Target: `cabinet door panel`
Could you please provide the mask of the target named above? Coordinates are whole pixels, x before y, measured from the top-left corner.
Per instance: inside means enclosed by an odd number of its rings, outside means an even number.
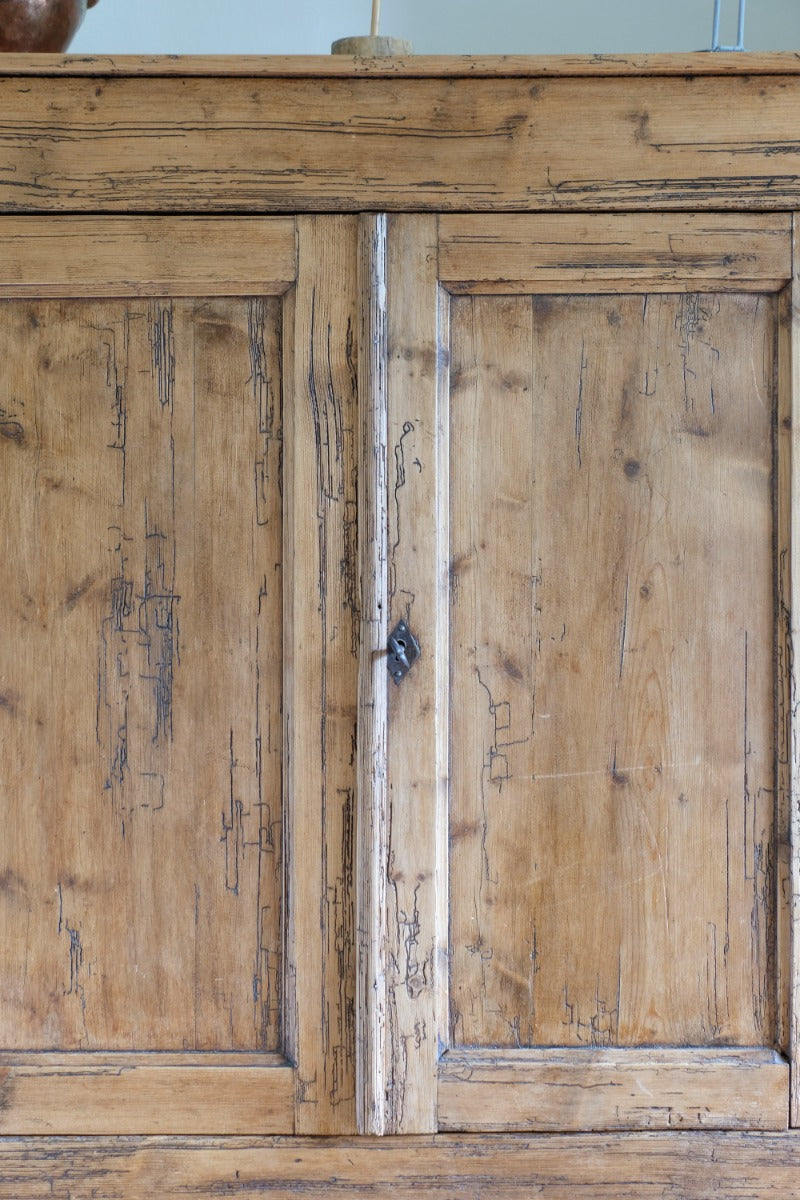
[[[280,301],[279,300],[21,301],[6,307],[2,351],[17,440],[6,441],[3,512],[15,519],[5,558],[8,623],[3,674],[9,700],[5,748],[10,764],[3,851],[7,868],[2,1017],[5,1047],[19,1049],[278,1050],[282,951],[279,924],[261,930],[260,911],[280,914],[281,744],[281,666],[270,645],[281,625],[281,521],[277,498],[280,397],[277,371]],[[257,375],[249,387],[251,355],[259,355],[273,375],[272,431],[261,425]],[[252,474],[257,462],[264,463],[264,525],[240,519],[253,505]]]
[[[4,1084],[2,1132],[99,1133],[293,1132],[299,1082],[298,973],[310,999],[316,968],[299,971],[288,933],[285,849],[297,805],[284,783],[284,566],[289,523],[283,478],[285,359],[309,355],[296,346],[297,303],[296,222],[204,222],[101,222],[101,253],[87,263],[92,223],[16,223],[4,233],[14,248],[0,324],[5,387],[0,418],[3,631],[0,646],[2,749],[0,852],[0,1070]],[[323,859],[321,829],[316,827],[305,848],[308,860]],[[205,238],[190,269],[184,263],[190,234]],[[50,299],[42,245],[56,261]],[[287,903],[308,905],[300,886]],[[63,296],[71,274],[76,297]]]
[[[425,565],[446,578],[447,645],[432,627],[428,643],[448,665],[449,695],[438,719],[445,748],[430,768],[448,777],[446,798],[448,914],[436,942],[447,954],[447,1031],[439,1067],[439,1128],[785,1127],[788,1117],[790,1045],[785,1021],[790,975],[783,848],[788,838],[788,812],[775,767],[785,741],[776,695],[778,561],[790,531],[778,508],[775,427],[789,402],[776,383],[791,355],[785,320],[791,254],[786,220],[726,230],[734,249],[722,254],[723,223],[683,217],[676,228],[658,220],[521,218],[441,218],[439,294],[423,300],[440,330],[439,387],[390,393],[390,429],[424,428],[449,454],[429,457],[437,483],[405,474],[402,486],[448,495],[445,559]],[[393,615],[411,619],[421,572],[400,544]],[[390,760],[410,752],[394,739],[390,715]],[[431,696],[436,683],[420,674],[416,686]],[[434,870],[439,847],[421,864]]]
[[[453,1045],[568,1046],[771,1044],[775,1033],[775,996],[767,965],[773,932],[773,763],[771,431],[776,297],[709,295],[458,298],[451,306],[451,744],[451,1039]],[[737,385],[742,345],[748,346],[746,388]]]

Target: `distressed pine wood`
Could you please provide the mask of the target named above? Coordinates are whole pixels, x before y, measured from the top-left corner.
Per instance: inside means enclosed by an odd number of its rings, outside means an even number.
[[[46,1068],[39,1063],[0,1067],[0,1133],[20,1135],[110,1135],[209,1134],[280,1133],[291,1132],[294,1101],[294,1072],[286,1065],[183,1065],[154,1065],[146,1061],[123,1065],[111,1059],[99,1067],[82,1055],[65,1060],[50,1056]],[[0,1177],[7,1171],[3,1146],[0,1141]]]
[[[0,1200],[97,1200],[149,1200],[156,1195],[166,1200],[227,1195],[243,1200],[286,1200],[323,1195],[357,1200],[417,1200],[418,1196],[446,1195],[449,1200],[470,1200],[488,1194],[501,1200],[599,1200],[719,1200],[784,1200],[795,1195],[800,1167],[800,1139],[796,1135],[683,1133],[675,1131],[664,1134],[469,1136],[339,1139],[215,1139],[158,1140],[32,1139],[4,1143]]]
[[[722,281],[716,287],[733,288],[735,294],[652,296],[643,303],[642,298],[556,298],[524,299],[520,296],[453,296],[451,303],[451,590],[454,622],[451,633],[451,936],[451,1036],[464,1050],[453,1050],[441,1066],[440,1128],[453,1128],[445,1096],[455,1097],[465,1086],[458,1076],[459,1055],[481,1053],[469,1045],[621,1045],[654,1042],[695,1045],[736,1042],[744,1048],[760,1044],[772,1056],[771,1045],[780,1044],[780,1017],[787,995],[787,977],[776,969],[777,906],[777,856],[787,809],[772,808],[772,677],[771,430],[776,399],[772,384],[776,361],[777,324],[784,301],[740,292],[739,283]],[[589,766],[572,777],[559,768],[587,737],[587,747],[615,711],[646,758],[656,748],[659,711],[666,715],[663,749],[686,741],[681,728],[700,740],[697,796],[703,795],[702,821],[711,823],[705,835],[670,817],[666,824],[654,816],[659,788],[678,784],[677,776],[697,771],[676,754],[673,768],[666,769],[664,751],[651,760],[652,785],[619,759],[619,739],[612,737],[606,767],[613,789],[614,837],[600,835],[600,777]],[[506,245],[507,221],[521,245],[521,277],[528,278],[527,263],[535,263],[541,218],[529,218],[529,250],[523,251],[522,218],[502,218],[477,231],[473,218],[442,217],[440,234],[449,241],[449,260],[444,256],[451,291],[458,289],[457,246],[465,244],[464,281],[475,290],[490,276],[493,244]],[[651,1100],[651,1122],[703,1120],[689,1114],[694,1106],[719,1127],[748,1121],[747,1104],[736,1106],[730,1082],[736,1072],[717,1057],[692,1098],[691,1085],[671,1110],[665,1098],[676,1090],[660,1069],[664,1107],[658,1116],[657,1090]],[[560,897],[553,909],[553,930],[571,966],[586,972],[588,1010],[565,983],[553,984],[552,1005],[546,998],[547,955],[542,953],[542,930],[526,900],[527,847],[548,847],[542,859],[534,853],[530,903],[535,908],[544,897],[542,863],[553,869],[553,886]],[[639,570],[630,564],[644,555],[649,564],[632,603],[629,589],[609,632],[608,679],[596,677],[582,696],[580,679],[604,658],[594,640],[602,625],[603,563],[618,563],[619,553],[602,543],[605,535],[630,545],[627,578]],[[736,658],[732,651],[704,646],[696,631],[716,628],[713,616],[698,616],[711,595],[725,598],[728,628],[735,617],[729,601],[736,597],[746,656],[746,672],[725,682]],[[659,849],[652,869],[635,872],[640,853],[622,849],[625,823],[619,808],[619,789],[635,787],[639,805],[651,811],[649,835]],[[636,266],[636,233],[643,225],[634,220],[625,237],[623,218],[578,219],[584,223],[584,240],[593,243],[593,262],[613,263],[622,245],[625,259]],[[667,561],[674,540],[670,525],[675,529],[696,527],[703,540],[692,534],[679,554],[682,582],[665,587],[660,613],[642,613],[642,605],[654,595],[650,557]],[[631,926],[631,955],[623,950],[603,984],[602,948],[616,941],[612,930],[625,910],[625,892],[635,878],[634,887],[651,888]],[[595,455],[617,461],[624,482],[637,482],[644,469],[672,472],[675,486],[652,475],[649,506],[638,500],[628,515],[615,516],[615,504],[626,504],[626,489],[613,485],[614,473],[602,468]],[[765,1103],[758,1119],[782,1128],[786,1122],[786,1064],[771,1058],[763,1073]],[[668,631],[680,610],[692,615],[684,636],[676,626],[663,649],[674,657],[681,643],[693,647],[685,665],[661,666],[645,657],[656,646],[646,632],[650,625]],[[777,220],[774,232],[784,257],[769,250],[770,269],[762,274],[753,255],[749,277],[773,291],[786,279],[790,261],[785,222]],[[564,677],[564,641],[570,621],[563,604],[569,594],[579,600],[577,624],[582,653],[571,658],[573,675]],[[548,590],[546,577],[554,567],[565,585],[556,587],[563,613],[560,638],[542,624]],[[491,1054],[486,1050],[479,1087],[471,1074],[467,1090],[474,1116],[491,1108]],[[568,743],[555,750],[553,726],[535,725],[540,712],[552,721],[559,677],[564,678],[563,700],[573,716],[563,725]],[[614,887],[593,892],[587,911],[581,899],[588,887],[594,848]],[[521,1096],[541,1096],[546,1077],[555,1110],[553,1080],[543,1073],[533,1055]],[[698,577],[685,558],[699,553],[703,576],[716,573],[716,580],[688,599],[686,580]],[[591,416],[592,404],[617,395],[622,396],[622,427],[609,414]],[[605,1108],[609,1124],[644,1120],[611,1104],[596,1095],[596,1115]],[[625,444],[625,413],[633,431],[637,404],[645,424],[638,428],[645,440],[635,451]],[[624,332],[626,306],[638,307],[643,329],[628,343]],[[524,802],[524,790],[554,787],[552,806]],[[469,672],[477,670],[484,703],[475,700],[475,718],[470,718]],[[591,557],[579,560],[583,509],[589,515]],[[575,403],[567,395],[571,346],[578,346]],[[746,347],[748,386],[742,389],[735,359],[737,347]],[[525,657],[545,664],[533,687],[525,683]],[[580,481],[583,466],[591,476],[594,501],[584,506]],[[513,1121],[525,1121],[510,1098],[505,1109],[500,1086],[496,1105]],[[724,274],[728,265],[710,254],[698,268]],[[747,587],[757,589],[743,600],[739,554],[747,554]],[[506,949],[516,938],[525,949],[524,960],[506,961]],[[730,704],[738,693],[739,717],[723,718],[720,697]],[[526,1110],[532,1120],[552,1120],[532,1098]],[[643,273],[634,268],[628,291],[649,288]],[[708,958],[714,948],[717,917],[722,934],[722,959]],[[511,764],[521,756],[534,755],[520,780]],[[631,1021],[624,1002],[644,1005],[649,1012]],[[685,253],[688,266],[681,288],[688,287],[698,260]],[[707,849],[711,844],[727,847],[711,869]],[[698,965],[710,961],[715,970],[692,970],[692,939],[696,945]],[[756,222],[756,236],[771,247],[769,227]],[[553,253],[546,220],[542,264]],[[740,1062],[751,1072],[761,1061],[742,1052]],[[661,935],[672,926],[676,938],[674,954]],[[525,634],[526,613],[534,613],[533,642]],[[500,686],[489,666],[496,656],[505,685]],[[687,846],[706,845],[692,867]],[[540,526],[535,514],[558,514],[558,521]],[[757,358],[751,358],[752,329],[759,328]],[[452,1100],[454,1122],[462,1119],[461,1098]],[[578,925],[571,924],[569,895],[575,897]],[[504,649],[493,653],[493,642],[506,629]],[[739,846],[741,871],[733,867],[732,846]],[[708,421],[702,414],[703,396],[712,398]],[[730,411],[726,426],[718,400],[722,395]],[[663,906],[665,924],[660,933],[654,916]],[[486,707],[494,732],[481,730]],[[714,726],[703,727],[703,714],[714,712]],[[711,780],[717,788],[717,805],[709,804]],[[525,577],[534,589],[533,599],[524,598]],[[660,695],[647,691],[661,673]],[[533,539],[534,560],[528,565],[527,539]],[[565,1128],[576,1128],[564,1103]],[[506,1061],[505,1055],[493,1050],[495,1067]],[[570,1092],[570,1073],[564,1073],[564,1096]],[[579,792],[587,796],[588,806],[575,805]],[[522,931],[527,918],[533,919],[533,934]],[[670,678],[681,683],[669,699]],[[674,238],[680,256],[680,217]],[[741,919],[732,915],[732,904],[741,904]],[[667,973],[657,985],[658,961]],[[702,698],[707,684],[715,703]],[[740,808],[731,807],[737,785]],[[497,270],[499,280],[506,280],[512,272]],[[534,700],[527,717],[524,696]],[[659,234],[670,240],[666,221]],[[783,1088],[783,1111],[775,1099]],[[649,343],[656,358],[646,362]],[[699,1102],[705,1087],[710,1104]],[[570,510],[576,513],[577,526],[571,526]],[[665,457],[671,429],[674,443]],[[753,385],[761,399],[752,404]],[[675,516],[681,502],[686,517]],[[605,371],[620,372],[616,382]],[[517,574],[523,591],[514,590]],[[606,251],[595,250],[607,238]],[[728,1108],[720,1102],[728,1090]],[[509,881],[503,903],[504,877]],[[554,852],[562,865],[554,868]],[[489,508],[482,504],[484,487]],[[718,448],[710,442],[716,432]],[[698,914],[706,921],[700,930]]]
[[[507,209],[512,223],[436,240],[433,220],[396,219],[400,241],[388,247],[389,267],[407,294],[397,297],[400,354],[389,357],[398,408],[439,386],[435,441],[444,446],[448,301],[437,302],[441,348],[429,331],[436,258],[472,256],[481,240],[507,256],[505,289],[489,268],[477,291],[623,291],[637,271],[635,290],[767,292],[781,287],[780,247],[787,223],[751,225],[757,271],[740,251],[748,223],[702,210],[784,209],[800,203],[796,117],[798,56],[701,55],[574,59],[415,60],[380,64],[332,59],[286,60],[4,58],[0,85],[4,122],[0,201],[8,213],[72,213],[60,242],[39,240],[34,295],[194,296],[260,295],[262,273],[283,293],[294,277],[294,247],[275,243],[264,257],[269,225],[203,224],[215,213],[386,209],[467,212]],[[248,1086],[188,1088],[186,1052],[94,1055],[3,1054],[0,1063],[22,1129],[42,1104],[69,1130],[70,1108],[89,1070],[103,1083],[85,1109],[93,1131],[118,1127],[120,1094],[132,1118],[126,1132],[220,1129],[269,1128],[293,1128],[286,1071],[293,1070],[299,1127],[309,1132],[355,1129],[354,798],[359,779],[366,804],[367,755],[354,746],[358,633],[355,531],[356,457],[357,433],[337,441],[336,414],[353,411],[358,315],[353,293],[358,246],[355,223],[303,224],[300,243],[323,263],[321,281],[309,269],[271,328],[265,360],[284,358],[290,419],[285,521],[269,521],[286,546],[286,668],[275,653],[264,666],[264,689],[287,687],[284,820],[298,850],[287,871],[285,1021],[267,1024],[298,1069],[276,1066],[275,1052],[214,1053],[215,1069],[241,1069]],[[65,1197],[212,1194],[428,1195],[445,1185],[452,1196],[496,1196],[792,1196],[800,1160],[793,1136],[670,1134],[362,1140],[33,1139],[0,1144],[0,1195]],[[796,958],[790,959],[798,880],[785,825],[797,822],[791,596],[794,544],[789,383],[797,376],[793,333],[779,333],[778,518],[774,534],[778,588],[775,835],[764,838],[771,800],[761,796],[750,844],[764,880],[752,968],[774,981],[763,1014],[778,1047],[797,1049]],[[387,913],[387,997],[421,944],[435,948],[418,997],[401,990],[396,1023],[385,1048],[387,1128],[429,1129],[435,1112],[434,1049],[425,1013],[445,1045],[444,888],[432,900],[422,879],[419,905]],[[418,839],[416,862],[446,878],[440,783],[446,769],[448,706],[440,664],[433,687],[422,659],[414,671],[427,690],[409,721],[409,700],[396,728],[414,728],[414,768],[407,755],[387,834],[399,853],[387,863],[386,883],[408,892],[406,850]],[[388,496],[404,523],[395,558],[415,581],[424,563],[448,557],[429,530],[438,496],[440,529],[446,529],[446,455],[409,504],[396,458],[389,461],[403,487]],[[626,247],[625,279],[613,276],[614,256],[586,261],[583,210],[642,209]],[[576,210],[568,236],[548,226],[554,252],[532,278],[512,225],[523,211]],[[82,258],[79,238],[98,211],[186,213],[159,250],[136,232],[137,218],[95,226],[101,244]],[[253,763],[229,748],[230,803],[223,812],[224,846],[237,862],[237,798]],[[441,601],[445,585],[423,577],[407,603],[422,612],[434,595],[435,641],[447,649]],[[261,518],[279,465],[280,441],[255,461],[255,504]],[[643,210],[695,210],[670,243],[682,269],[674,273],[663,258],[664,221]],[[770,1113],[774,1111],[776,1066],[744,1047],[740,1061],[750,1085],[761,1071]],[[146,1106],[172,1070],[177,1083],[172,1124]],[[202,534],[217,559],[242,535],[232,516],[217,535]],[[10,402],[2,411],[2,442],[18,446],[24,426]],[[392,443],[427,465],[427,443],[405,437],[404,417]],[[260,954],[273,948],[280,894],[257,940]],[[475,292],[476,278],[444,264],[451,291]],[[9,276],[13,266],[25,220],[2,245]],[[271,1080],[270,1092],[249,1093],[253,1070]],[[407,805],[408,781],[428,797],[421,809]],[[351,484],[325,491],[343,460]],[[20,554],[13,533],[2,542],[12,568]],[[144,475],[162,500],[167,494],[158,469]],[[761,298],[786,320],[787,296]],[[733,1050],[713,1049],[714,1080]],[[750,380],[747,341],[741,336],[742,380]],[[327,240],[344,236],[350,250],[322,249]],[[309,598],[303,563],[320,582]],[[297,330],[313,338],[306,352],[292,340]],[[416,236],[424,256],[404,264]],[[715,1096],[715,1123],[723,1124],[724,1097]],[[47,1094],[40,1066],[58,1073]],[[139,264],[122,272],[125,244]],[[219,453],[209,432],[202,461]],[[12,279],[3,295],[28,295]],[[426,531],[409,537],[408,515]],[[342,626],[356,631],[344,653]],[[262,388],[260,351],[251,367]],[[689,1113],[685,1094],[671,1112]],[[443,1080],[457,1060],[444,1057]],[[236,453],[223,437],[222,458]],[[57,506],[44,512],[55,528]]]
[[[489,223],[484,216],[442,216],[440,223],[440,277],[453,294],[531,292],[568,293],[577,287],[627,293],[638,280],[650,291],[707,290],[735,281],[738,290],[777,290],[785,284],[787,260],[791,253],[792,221],[790,216],[695,215],[628,214],[604,217],[542,214],[533,226],[528,216],[494,216]]]
[[[785,209],[800,205],[800,142],[797,136],[797,84],[793,74],[706,75],[704,55],[689,75],[660,75],[528,76],[405,78],[391,71],[305,81],[294,77],[66,75],[57,82],[46,75],[0,75],[0,104],[4,117],[3,153],[0,162],[0,211],[254,213],[259,212],[398,210],[443,211],[633,209]]]
[[[386,976],[389,965],[388,913],[386,906],[388,837],[387,832],[387,729],[388,701],[386,659],[388,624],[387,583],[388,563],[386,226],[385,215],[361,217],[359,233],[359,293],[362,310],[361,338],[359,353],[359,549],[361,568],[361,625],[358,727],[357,882],[358,941],[357,984],[357,1107],[360,1133],[385,1133],[386,1075],[385,1046],[387,1013]]]
[[[563,77],[647,75],[800,75],[800,55],[791,52],[692,53],[565,55],[417,55],[380,60],[337,55],[168,55],[116,55],[4,54],[3,71],[11,75],[83,76],[232,76],[317,78],[386,75],[409,79],[429,77],[470,77],[558,76]]]
[[[2,415],[3,608],[6,613],[0,663],[3,734],[3,978],[0,1043],[4,1050],[73,1051],[69,1059],[3,1063],[3,1131],[37,1130],[37,1104],[47,1129],[110,1131],[293,1129],[285,1072],[224,1069],[216,1096],[209,1050],[277,1051],[281,1043],[281,694],[280,299],[87,299],[24,299],[4,305],[2,336],[7,388]],[[82,1054],[91,1049],[183,1052],[170,1066],[101,1069],[91,1103],[77,1104],[95,1068]],[[34,221],[16,231],[17,287],[46,294],[38,250],[45,231]],[[101,293],[105,272],[85,267],[81,284]],[[294,229],[283,228],[282,264],[294,254]],[[147,238],[157,245],[165,227],[153,221]],[[26,233],[32,246],[30,279],[25,280]]]
[[[768,1045],[774,1034],[774,980],[770,976],[772,773],[771,427],[774,305],[768,298],[715,296],[670,298],[469,299],[452,304],[451,507],[453,576],[451,704],[459,704],[451,735],[452,937],[454,1036],[460,1044],[620,1044],[725,1041]],[[737,387],[739,345],[747,345],[757,329],[751,388]]]
[[[781,856],[779,882],[783,907],[779,945],[785,964],[788,994],[785,1033],[792,1068],[791,1093],[791,1124],[800,1126],[800,796],[798,786],[798,756],[800,752],[800,730],[798,726],[798,685],[795,652],[798,634],[798,620],[796,614],[800,543],[800,507],[796,472],[800,461],[800,413],[797,406],[800,393],[800,343],[798,280],[800,273],[800,253],[797,246],[798,222],[795,214],[795,241],[792,282],[784,301],[781,357],[782,403],[779,413],[778,437],[779,457],[778,528],[779,550],[778,597],[779,627],[778,631],[779,665],[782,669],[778,693],[781,724],[778,734],[778,790],[781,819],[788,822],[788,847]]]
[[[192,296],[277,294],[286,290],[296,277],[296,251],[293,218],[177,218],[64,218],[56,223],[9,217],[0,220],[0,296],[45,294],[49,296]]]
[[[420,641],[421,655],[404,682],[389,688],[387,915],[387,1090],[383,1128],[388,1133],[428,1132],[436,1129],[435,1070],[446,1027],[445,896],[440,885],[446,874],[446,801],[447,559],[447,411],[442,399],[438,369],[442,310],[437,282],[436,219],[398,216],[388,222],[388,262],[389,364],[388,368],[389,500],[389,625],[403,618]]]
[[[172,221],[133,221],[100,230],[107,253],[80,261],[78,222],[14,224],[0,231],[11,247],[14,288],[30,298],[8,301],[1,313],[7,388],[0,429],[5,636],[0,649],[2,745],[2,884],[1,1133],[291,1133],[296,1093],[307,1086],[277,1053],[313,1029],[311,1076],[321,1061],[339,1117],[353,1105],[349,949],[353,927],[351,776],[354,731],[356,630],[353,399],[346,311],[335,331],[326,329],[325,312],[356,287],[334,267],[317,288],[311,257],[296,294],[282,301],[296,257],[295,221],[191,222],[179,235]],[[322,883],[331,917],[316,925],[323,948],[284,973],[282,829],[294,820],[283,799],[283,540],[295,565],[295,548],[283,519],[282,368],[303,383],[324,393],[325,438],[311,420],[293,427],[292,462],[323,462],[319,477],[342,481],[341,495],[320,484],[312,521],[340,501],[345,517],[330,539],[330,600],[350,617],[335,653],[327,649],[325,625],[309,668],[317,694],[327,666],[342,667],[336,720],[325,714],[327,821],[306,820],[311,793],[295,804],[303,862],[289,883],[290,913],[318,909]],[[157,284],[199,290],[205,267],[210,290],[259,287],[261,295],[136,298],[154,258],[161,258]],[[180,265],[190,237],[218,233],[217,258],[200,251],[193,275]],[[80,299],[33,299],[64,288],[72,270]],[[308,619],[318,628],[317,606],[304,580]],[[308,706],[309,743],[320,748],[319,729]],[[300,349],[293,340],[297,313],[306,339]],[[97,301],[109,284],[128,295]],[[44,243],[59,259],[47,270]],[[296,778],[313,784],[313,764]],[[345,396],[329,396],[331,379]]]
[[[355,901],[356,737],[360,624],[357,524],[357,369],[359,320],[357,299],[358,223],[354,218],[298,220],[300,274],[286,305],[286,452],[284,457],[285,533],[285,766],[289,837],[286,856],[288,888],[287,1052],[297,1065],[296,1131],[330,1134],[355,1131]]]
[[[694,1047],[677,1051],[648,1048],[639,1053],[598,1049],[581,1050],[576,1053],[551,1051],[452,1051],[444,1057],[439,1073],[439,1127],[441,1131],[521,1130],[585,1131],[642,1128],[700,1129],[704,1128],[786,1130],[789,1065],[775,1051],[703,1051]],[[730,1104],[734,1093],[742,1096],[739,1106]]]
[[[794,1064],[797,1058],[791,1015],[796,1008],[793,964],[794,888],[792,847],[795,841],[793,833],[793,795],[795,790],[794,741],[794,695],[796,687],[793,652],[792,603],[793,560],[792,555],[792,464],[796,457],[793,452],[793,413],[797,390],[793,382],[796,367],[794,345],[795,338],[792,300],[794,285],[792,280],[779,296],[778,363],[778,399],[775,427],[776,606],[775,650],[776,672],[776,893],[777,897],[776,930],[776,965],[779,983],[777,1044]],[[792,1114],[795,1106],[796,1072],[792,1067]]]

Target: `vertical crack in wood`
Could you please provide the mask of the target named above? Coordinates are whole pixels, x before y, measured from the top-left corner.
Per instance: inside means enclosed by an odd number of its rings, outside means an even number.
[[[111,430],[107,448],[120,453],[120,522],[108,527],[108,549],[112,562],[107,614],[101,622],[98,657],[96,738],[106,757],[106,788],[123,837],[133,809],[161,810],[164,806],[167,761],[173,737],[173,692],[175,671],[180,661],[175,524],[175,448],[173,416],[176,371],[172,303],[152,302],[142,312],[130,307],[113,326],[97,327],[110,401]],[[135,323],[146,317],[154,395],[137,399],[131,412],[128,379]],[[130,425],[150,420],[165,486],[158,496],[141,443],[144,427],[137,429],[139,454],[129,462]],[[157,414],[147,417],[149,403],[154,402]],[[141,531],[137,534],[133,523],[142,520]]]

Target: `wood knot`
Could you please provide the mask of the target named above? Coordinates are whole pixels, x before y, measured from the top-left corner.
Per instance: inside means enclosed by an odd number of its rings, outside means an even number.
[[[23,445],[25,441],[25,432],[23,427],[19,422],[11,420],[0,421],[0,436],[19,445]]]

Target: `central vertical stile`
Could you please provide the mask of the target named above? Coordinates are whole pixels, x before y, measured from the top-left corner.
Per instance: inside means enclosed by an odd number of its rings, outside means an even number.
[[[387,512],[387,406],[386,217],[382,214],[361,217],[359,229],[359,292],[362,312],[359,363],[359,511],[361,579],[361,625],[358,740],[357,861],[357,1113],[360,1132],[380,1135],[386,1132],[385,1101],[387,1083],[384,1052],[386,1025],[386,867],[388,842],[386,800],[387,750],[387,690],[386,649],[388,625],[387,584],[388,517]]]

